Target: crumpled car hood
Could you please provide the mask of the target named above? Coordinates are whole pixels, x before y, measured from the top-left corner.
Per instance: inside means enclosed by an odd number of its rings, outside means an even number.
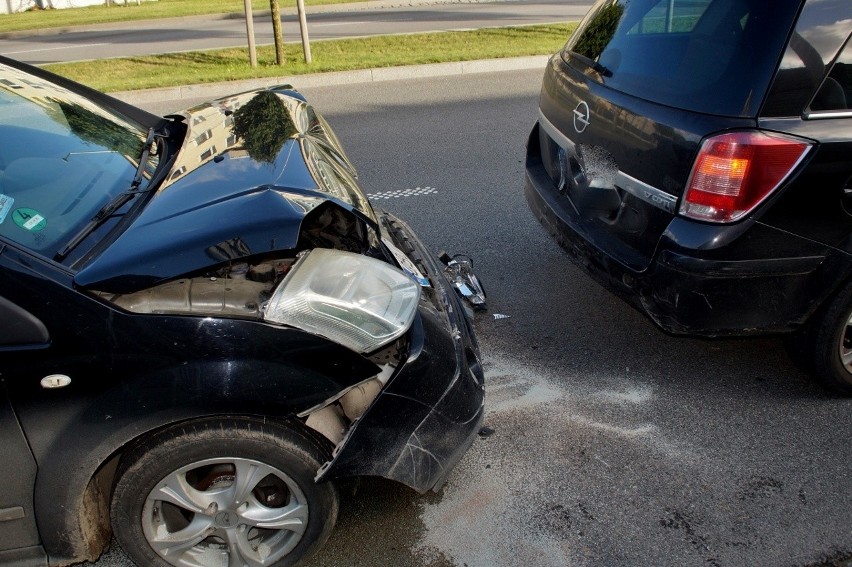
[[[223,262],[296,247],[300,225],[306,214],[327,200],[356,211],[375,223],[375,214],[355,179],[355,170],[326,121],[296,92],[283,87],[236,95],[200,105],[181,114],[189,129],[169,174],[131,225],[105,250],[76,274],[75,282],[81,287],[119,293],[133,292]]]

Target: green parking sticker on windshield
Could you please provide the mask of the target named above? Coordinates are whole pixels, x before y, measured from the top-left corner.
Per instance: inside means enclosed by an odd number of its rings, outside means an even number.
[[[45,228],[46,224],[46,219],[35,210],[28,208],[20,208],[12,211],[12,219],[18,226],[28,231],[37,232]]]

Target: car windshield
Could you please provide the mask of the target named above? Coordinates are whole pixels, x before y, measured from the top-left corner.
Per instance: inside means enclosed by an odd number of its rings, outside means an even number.
[[[591,10],[567,44],[563,53],[565,60],[597,81],[627,94],[670,106],[705,113],[730,116],[755,116],[773,75],[802,0],[619,0],[602,0]]]
[[[53,257],[58,250],[97,214],[102,207],[130,188],[136,174],[148,130],[64,88],[9,66],[0,65],[0,236],[48,257]],[[148,178],[156,167],[158,158],[152,155],[142,167],[144,177]]]

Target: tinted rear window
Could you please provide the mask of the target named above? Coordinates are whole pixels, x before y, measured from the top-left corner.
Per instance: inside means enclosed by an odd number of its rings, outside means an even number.
[[[569,63],[603,84],[631,95],[670,106],[711,114],[730,116],[755,116],[779,61],[802,0],[617,0],[602,0],[595,5],[566,45],[563,56]]]

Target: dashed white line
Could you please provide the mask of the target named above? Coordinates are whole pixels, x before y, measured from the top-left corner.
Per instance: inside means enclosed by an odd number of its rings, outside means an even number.
[[[368,193],[367,197],[372,200],[388,199],[427,195],[439,192],[438,190],[432,187],[427,186],[422,188],[418,187],[411,189],[396,190],[392,191],[373,193]]]

